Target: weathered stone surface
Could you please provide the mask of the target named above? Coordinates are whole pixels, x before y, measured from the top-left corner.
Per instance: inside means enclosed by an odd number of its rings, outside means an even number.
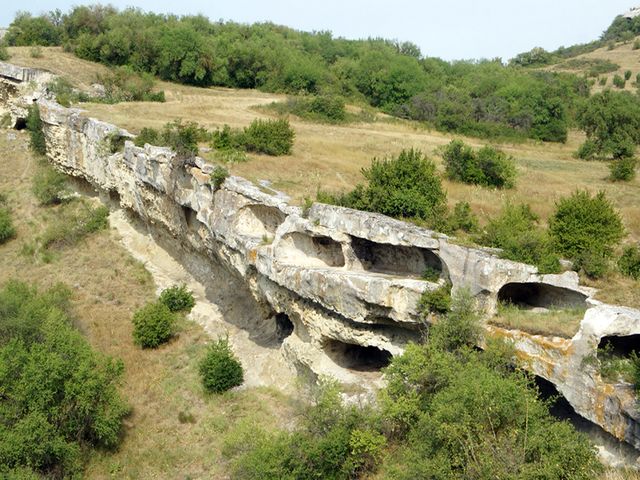
[[[111,154],[107,142],[110,135],[131,136],[118,127],[83,116],[79,110],[69,109],[38,96],[50,162],[63,171],[83,179],[141,217],[145,222],[160,228],[205,259],[222,263],[231,274],[242,278],[264,311],[265,323],[279,316],[290,321],[294,332],[283,341],[281,351],[296,367],[320,374],[332,374],[344,382],[376,384],[381,376],[351,368],[340,358],[353,349],[374,347],[396,356],[409,341],[419,339],[423,320],[417,315],[416,304],[422,292],[450,281],[454,289],[468,288],[489,316],[495,311],[499,295],[507,289],[534,289],[542,302],[576,304],[581,302],[588,308],[578,333],[571,339],[549,338],[487,325],[487,334],[513,340],[519,357],[532,372],[552,382],[578,413],[640,449],[639,417],[630,385],[604,383],[594,363],[598,343],[603,336],[640,334],[640,311],[606,305],[591,299],[593,291],[580,286],[577,274],[540,275],[535,267],[498,258],[494,251],[457,245],[453,238],[380,215],[316,203],[306,212],[287,203],[283,195],[273,195],[242,178],[230,176],[216,192],[207,180],[212,167],[199,157],[185,163],[169,149],[147,145],[139,148],[127,140],[123,152]],[[3,108],[25,109],[24,98],[17,92],[2,99]],[[438,282],[426,282],[420,277],[427,266],[441,271]],[[0,70],[15,76],[16,82],[30,74],[16,67],[3,69],[0,63]]]

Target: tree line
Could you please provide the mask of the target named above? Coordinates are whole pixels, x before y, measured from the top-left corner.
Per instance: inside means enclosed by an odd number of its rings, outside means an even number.
[[[181,16],[148,13],[132,8],[121,11],[109,6],[76,6],[67,13],[57,10],[38,16],[23,12],[16,15],[5,38],[9,45],[60,45],[81,58],[113,66],[127,65],[138,71],[151,73],[165,80],[200,86],[220,86],[236,88],[257,88],[265,91],[312,95],[330,95],[373,106],[396,116],[428,122],[440,130],[487,137],[528,137],[545,141],[565,141],[578,99],[589,95],[586,79],[567,74],[528,71],[516,66],[505,66],[499,59],[451,62],[424,56],[415,44],[382,39],[350,40],[333,37],[330,32],[303,32],[270,23],[247,25],[230,22],[213,22],[201,15]]]

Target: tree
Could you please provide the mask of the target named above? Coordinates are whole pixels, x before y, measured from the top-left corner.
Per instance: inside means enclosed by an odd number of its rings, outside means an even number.
[[[577,123],[585,131],[587,139],[578,152],[578,156],[588,159],[600,156],[617,158],[633,156],[636,146],[640,141],[640,101],[637,96],[627,92],[615,92],[607,90],[603,92],[595,94],[582,104],[577,113]]]
[[[243,370],[242,365],[233,353],[227,339],[222,337],[209,346],[205,356],[200,363],[199,370],[202,381],[205,388],[208,392],[215,393],[222,393],[234,387],[241,385],[244,379]]]

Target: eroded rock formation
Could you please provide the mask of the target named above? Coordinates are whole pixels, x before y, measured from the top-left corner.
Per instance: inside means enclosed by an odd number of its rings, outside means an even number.
[[[166,148],[146,145],[143,149],[126,140],[123,151],[111,153],[108,140],[113,136],[132,137],[129,133],[110,124],[83,116],[80,110],[65,108],[48,98],[39,79],[47,76],[0,63],[1,108],[16,120],[34,99],[39,104],[47,145],[47,156],[53,165],[70,175],[81,178],[148,223],[164,230],[180,245],[224,265],[230,274],[242,279],[264,312],[264,322],[273,322],[282,340],[281,353],[301,370],[334,376],[345,383],[380,382],[380,376],[371,373],[384,366],[392,355],[400,354],[408,341],[418,340],[423,323],[415,309],[421,293],[450,281],[454,289],[469,288],[488,318],[495,312],[499,298],[541,309],[553,305],[587,308],[578,333],[571,339],[541,336],[487,325],[487,334],[513,340],[520,361],[535,374],[553,383],[578,413],[619,438],[640,449],[640,418],[631,384],[608,384],[600,377],[596,355],[601,338],[640,335],[640,310],[604,305],[592,298],[593,290],[579,286],[578,274],[542,275],[532,266],[501,259],[492,250],[463,247],[444,235],[380,215],[316,203],[307,212],[241,178],[229,177],[217,191],[212,187],[209,176],[213,168],[200,158],[185,161]],[[427,267],[440,273],[438,281],[425,281],[420,277]]]

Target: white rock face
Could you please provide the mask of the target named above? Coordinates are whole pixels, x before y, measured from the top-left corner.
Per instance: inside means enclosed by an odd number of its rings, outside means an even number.
[[[271,195],[241,177],[229,177],[216,192],[208,181],[212,167],[199,157],[185,162],[169,149],[147,145],[141,148],[126,140],[123,152],[112,154],[107,144],[110,136],[132,137],[129,133],[112,125],[82,116],[81,111],[65,108],[41,95],[38,100],[45,133],[49,160],[58,168],[72,176],[82,178],[151,225],[169,234],[179,246],[194,252],[203,261],[219,264],[245,283],[264,314],[264,322],[274,322],[284,338],[279,349],[300,371],[333,375],[345,383],[380,385],[380,374],[374,371],[392,355],[400,354],[409,341],[420,339],[420,330],[426,326],[415,310],[421,292],[451,281],[454,290],[468,287],[488,316],[494,314],[499,296],[534,298],[537,308],[559,305],[588,307],[579,331],[572,339],[550,338],[487,325],[487,334],[513,341],[520,360],[532,372],[552,382],[579,414],[640,449],[640,418],[630,384],[606,384],[598,373],[596,352],[602,337],[640,335],[640,310],[603,305],[591,298],[593,290],[579,286],[577,274],[540,275],[535,267],[498,258],[493,251],[459,246],[447,236],[384,216],[316,203],[307,212],[286,203],[286,196]],[[3,98],[3,108],[26,108],[18,87],[14,93]],[[440,279],[433,283],[420,278],[427,266],[440,272]],[[19,85],[28,73],[6,68],[3,75],[13,74]]]

